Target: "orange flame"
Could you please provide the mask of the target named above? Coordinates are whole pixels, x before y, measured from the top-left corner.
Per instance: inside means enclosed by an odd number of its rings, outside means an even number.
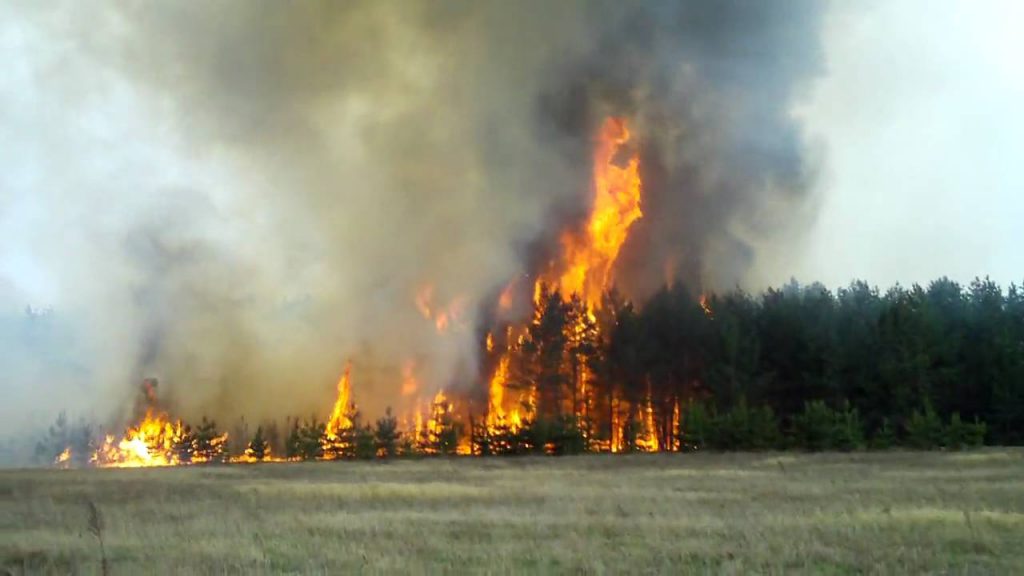
[[[711,317],[713,316],[713,310],[711,306],[710,301],[707,294],[702,294],[699,299],[699,303],[706,316]]]
[[[607,118],[596,132],[593,156],[591,212],[584,224],[559,236],[562,253],[550,262],[533,287],[535,303],[540,298],[542,281],[567,299],[576,294],[583,300],[585,311],[576,326],[569,327],[572,338],[584,338],[593,327],[604,293],[611,285],[615,265],[633,224],[644,216],[641,207],[642,184],[639,168],[639,152],[624,118]],[[165,413],[152,408],[139,423],[117,439],[109,435],[91,459],[102,466],[152,466],[181,464],[177,450],[187,433],[180,421],[170,421]],[[524,342],[526,330],[509,328],[488,386],[487,413],[484,423],[489,433],[522,430],[537,413],[538,393],[535,387],[519,388],[509,385],[513,378],[513,350]],[[640,428],[636,444],[643,450],[668,449],[660,445],[651,396],[631,404],[613,394],[610,415],[610,435],[604,449],[619,451],[625,446],[624,422],[636,421]],[[351,386],[351,363],[347,363],[337,383],[337,396],[324,429],[325,459],[338,450],[326,451],[351,442],[355,414]],[[412,426],[416,441],[436,451],[440,437],[451,432],[451,426],[462,412],[441,390],[429,404],[415,411]],[[446,305],[439,304],[434,284],[424,283],[414,294],[415,309],[441,334],[459,328],[465,301],[457,296]],[[581,398],[572,408],[576,416],[588,417],[593,401],[587,366],[582,366],[573,387]],[[402,368],[401,396],[414,397],[421,391],[414,362],[409,361]],[[529,284],[517,278],[506,284],[497,301],[498,311],[510,311],[515,301],[516,289],[528,290]],[[156,385],[146,382],[149,407],[155,406]],[[471,447],[465,434],[460,439],[456,452],[468,453]],[[494,353],[495,338],[489,333],[485,342],[488,353]],[[71,462],[70,449],[58,456],[57,464]],[[255,455],[246,453],[233,461],[255,461]],[[214,439],[220,445],[227,441],[226,433]],[[702,296],[701,305],[709,315],[711,310]],[[280,460],[267,453],[265,460]],[[666,276],[675,272],[667,266]]]
[[[338,438],[341,432],[351,429],[353,425],[352,421],[349,415],[351,411],[350,401],[351,395],[351,385],[350,380],[351,362],[345,364],[346,365],[343,373],[337,384],[337,397],[325,430],[328,438]]]
[[[434,286],[428,283],[420,287],[415,294],[414,302],[419,312],[424,318],[433,322],[437,333],[444,333],[453,326],[459,327],[459,322],[462,316],[463,308],[465,303],[463,297],[456,297],[451,301],[446,309],[439,309],[434,306]]]
[[[498,427],[505,423],[505,413],[503,404],[505,395],[505,387],[507,383],[509,366],[509,355],[505,354],[500,358],[498,366],[490,381],[489,392],[487,422],[488,429],[492,431]]]
[[[404,364],[402,370],[402,377],[401,396],[412,396],[418,391],[419,385],[415,375],[415,362],[409,361]]]
[[[180,420],[171,422],[165,414],[148,410],[140,423],[133,427],[129,427],[124,436],[118,441],[113,435],[106,436],[104,442],[92,455],[90,460],[93,464],[103,467],[139,467],[168,466],[189,463],[181,461],[181,453],[191,453],[191,463],[199,463],[209,461],[209,456],[195,452],[195,440],[190,440],[186,429]],[[214,452],[222,452],[228,437],[227,433],[223,433],[211,439],[209,449]],[[185,449],[193,448],[192,452]]]
[[[433,286],[430,284],[426,284],[417,290],[415,297],[415,303],[417,308],[423,317],[430,320],[433,316],[432,306],[433,292]]]
[[[517,279],[514,279],[508,283],[502,291],[498,300],[498,309],[503,312],[506,312],[510,310],[512,306],[514,297],[514,291],[517,283]]]
[[[561,239],[564,269],[557,278],[557,286],[565,297],[578,293],[591,308],[600,308],[602,293],[610,286],[612,270],[633,223],[644,215],[640,207],[642,184],[639,172],[639,153],[626,147],[632,138],[623,118],[607,118],[599,131],[594,154],[593,181],[594,194],[592,211],[582,233],[566,232]]]

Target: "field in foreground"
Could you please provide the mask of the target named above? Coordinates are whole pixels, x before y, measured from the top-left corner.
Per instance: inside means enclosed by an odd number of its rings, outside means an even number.
[[[681,454],[520,459],[512,458],[242,465],[140,470],[0,471],[0,573],[99,573],[101,548],[89,530],[88,502],[94,502],[104,520],[103,536],[111,574],[181,573],[522,572],[644,573],[715,572],[927,572],[1024,573],[1024,450],[989,450],[967,453],[792,454]]]

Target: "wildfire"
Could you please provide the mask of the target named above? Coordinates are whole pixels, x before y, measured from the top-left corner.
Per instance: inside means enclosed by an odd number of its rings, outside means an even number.
[[[337,384],[337,397],[325,430],[328,439],[338,439],[344,431],[351,429],[353,425],[350,415],[351,411],[350,398],[351,400],[351,384],[350,380],[351,368],[351,364],[347,362],[344,371]]]
[[[639,153],[625,118],[607,118],[596,131],[593,156],[591,211],[583,224],[560,234],[561,252],[533,282],[535,304],[557,290],[570,310],[571,325],[565,327],[565,374],[570,375],[570,394],[556,399],[555,415],[571,415],[583,441],[591,448],[620,452],[630,447],[646,451],[671,449],[659,434],[650,389],[644,399],[628,400],[612,390],[608,401],[599,408],[591,369],[582,351],[607,328],[607,314],[598,321],[603,295],[611,288],[616,261],[634,223],[642,217]],[[486,413],[480,421],[474,421],[469,404],[455,403],[442,389],[428,401],[422,397],[399,433],[405,443],[399,450],[430,454],[467,454],[487,450],[554,450],[553,444],[533,445],[531,427],[542,415],[538,414],[540,395],[536,385],[518,379],[521,368],[516,353],[524,349],[531,334],[529,325],[507,326],[501,343],[489,332],[483,343],[494,370],[488,381]],[[118,438],[107,436],[90,460],[100,466],[159,466],[225,460],[227,433],[216,433],[211,422],[194,431],[156,408],[156,381],[145,381],[145,416]],[[285,446],[288,459],[321,459],[352,458],[374,442],[372,426],[360,421],[352,400],[351,363],[347,363],[336,385],[336,398],[326,423],[295,421],[292,435]],[[426,282],[414,294],[415,309],[441,334],[458,327],[465,303],[458,297],[438,306],[434,285]],[[243,452],[229,461],[236,462],[281,461],[281,457],[271,455],[270,444],[259,429]],[[403,398],[415,398],[421,391],[414,361],[402,365],[400,393]],[[497,299],[497,313],[510,313],[518,290],[529,289],[519,276],[506,285]],[[73,460],[70,448],[58,455],[55,464],[66,465]],[[592,423],[599,412],[609,426],[599,433]],[[700,302],[707,315],[712,313],[705,297]],[[677,426],[679,417],[677,404],[671,425]],[[547,406],[543,417],[551,416],[552,408]]]
[[[422,411],[416,411],[415,420],[414,437],[421,452],[427,454],[471,454],[471,446],[468,440],[458,435],[457,417],[455,404],[450,400],[442,390],[437,392],[430,404],[428,414],[424,423]]]
[[[642,186],[639,170],[639,155],[635,148],[629,149],[631,135],[624,119],[609,117],[603,124],[598,134],[593,159],[593,208],[582,232],[567,231],[561,238],[564,265],[556,283],[564,296],[579,294],[590,308],[600,308],[602,293],[609,288],[614,264],[634,222],[644,216],[640,207]]]
[[[540,305],[546,287],[558,290],[566,300],[577,294],[584,304],[584,314],[576,318],[577,324],[568,328],[569,338],[577,342],[582,341],[596,326],[595,311],[601,308],[603,294],[610,288],[614,266],[632,225],[643,216],[641,205],[642,184],[639,171],[639,153],[632,141],[626,119],[610,117],[603,122],[596,136],[593,157],[592,208],[585,225],[577,230],[568,230],[561,235],[562,255],[549,263],[548,271],[534,283],[533,302]],[[489,382],[486,427],[491,436],[518,432],[536,407],[537,389],[519,391],[515,408],[509,409],[510,391],[508,386],[512,341],[510,329],[507,339],[507,348],[500,357]],[[585,419],[588,407],[593,405],[592,392],[587,385],[590,375],[586,366],[581,361],[574,372],[572,413],[579,420]],[[621,450],[622,421],[612,410],[610,437],[606,448],[615,451]],[[499,299],[499,311],[507,309],[512,300],[513,280],[503,291]],[[638,415],[645,428],[653,430],[653,414],[648,400],[646,412]],[[658,450],[655,435],[650,433],[651,439],[642,449]],[[487,351],[493,351],[493,338],[488,334]],[[630,408],[643,412],[643,408],[638,406]]]
[[[418,390],[419,384],[415,374],[415,362],[409,361],[404,364],[402,370],[402,383],[400,392],[402,396],[413,396]]]
[[[713,316],[713,310],[710,303],[708,296],[706,294],[702,294],[699,299],[699,304],[706,316],[711,317]]]
[[[514,291],[517,283],[515,279],[508,283],[499,296],[498,305],[498,309],[501,311],[507,311],[511,309],[514,297]]]
[[[645,401],[638,408],[638,418],[641,425],[641,430],[637,440],[637,446],[640,450],[650,452],[655,452],[659,451],[661,447],[656,431],[652,397],[649,389]]]
[[[417,309],[424,318],[433,322],[437,333],[444,333],[454,326],[458,326],[464,306],[464,300],[460,297],[454,298],[446,308],[438,308],[434,306],[434,286],[428,283],[421,286],[417,291],[414,299]]]
[[[146,467],[208,462],[221,458],[226,448],[227,433],[215,433],[211,423],[204,422],[203,426],[194,431],[179,420],[173,422],[163,413],[149,409],[137,425],[129,427],[123,437],[117,439],[112,435],[107,435],[102,444],[91,456],[90,462],[101,467]]]
[[[487,422],[488,429],[493,430],[500,426],[505,424],[505,411],[503,406],[505,394],[505,388],[508,380],[509,360],[509,356],[506,354],[500,358],[498,366],[490,381],[489,392]]]

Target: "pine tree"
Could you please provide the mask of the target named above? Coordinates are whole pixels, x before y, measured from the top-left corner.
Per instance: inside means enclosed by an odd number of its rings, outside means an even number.
[[[249,442],[245,451],[245,454],[248,459],[256,461],[262,461],[268,456],[270,451],[269,447],[269,443],[265,440],[262,426],[258,426],[253,437]]]
[[[299,434],[300,458],[307,460],[319,459],[324,457],[324,445],[326,424],[319,422],[313,417],[309,422],[300,427]]]
[[[302,458],[303,450],[302,434],[300,432],[300,427],[299,422],[296,418],[293,422],[291,430],[287,439],[286,438],[285,451],[286,456],[289,460]]]
[[[190,425],[186,424],[181,426],[173,442],[172,449],[174,457],[181,463],[192,463],[195,454],[196,444],[196,435]]]
[[[529,372],[527,376],[530,382],[537,390],[537,413],[539,417],[546,418],[561,415],[565,408],[566,399],[572,397],[567,393],[570,387],[571,376],[568,372],[566,358],[568,346],[567,330],[569,309],[557,290],[549,290],[542,285],[537,303],[535,307],[534,318],[527,331],[527,338],[523,345],[523,352]]]
[[[374,432],[369,425],[364,426],[353,426],[354,434],[353,457],[360,459],[373,459],[377,454],[377,446]]]
[[[398,442],[400,435],[398,431],[398,423],[396,418],[392,415],[392,411],[389,406],[385,412],[385,416],[377,420],[373,435],[376,445],[376,454],[380,457],[393,457],[397,455]]]
[[[922,412],[915,409],[906,425],[907,433],[907,441],[910,446],[917,449],[929,450],[942,447],[946,441],[942,421],[934,410],[930,402],[925,402]]]
[[[218,432],[215,421],[203,417],[201,423],[195,432],[193,460],[201,462],[218,462],[223,461],[225,454],[225,444],[226,436]]]

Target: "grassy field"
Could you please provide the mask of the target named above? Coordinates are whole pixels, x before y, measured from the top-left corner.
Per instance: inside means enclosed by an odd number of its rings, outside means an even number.
[[[915,573],[921,572],[1024,573],[1024,450],[990,450],[966,453],[790,454],[708,454],[423,460],[361,463],[345,462],[217,466],[148,470],[0,471],[0,567],[10,573],[99,573],[101,548],[89,528],[88,502],[93,502],[104,519],[103,536],[111,574],[178,573],[505,573],[856,572]]]

